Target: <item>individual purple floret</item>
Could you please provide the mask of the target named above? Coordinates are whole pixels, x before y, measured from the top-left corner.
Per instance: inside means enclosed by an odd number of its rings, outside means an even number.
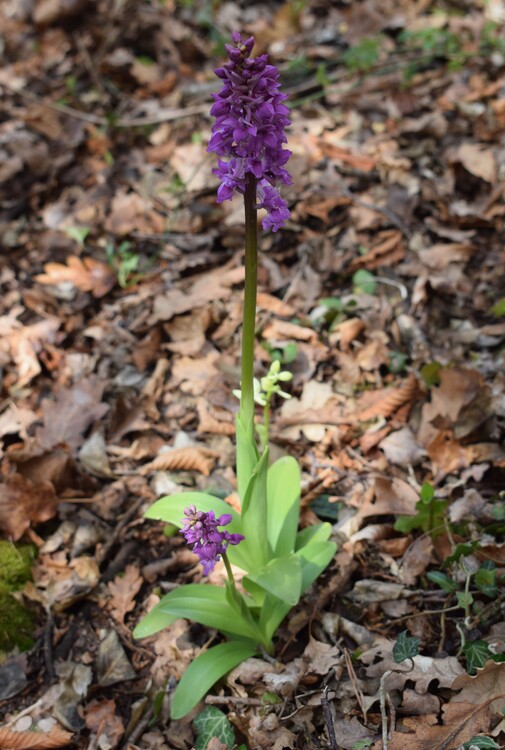
[[[203,565],[205,575],[209,574],[214,568],[221,555],[225,553],[228,545],[237,545],[245,538],[241,534],[224,531],[219,531],[217,527],[229,524],[232,520],[232,514],[222,514],[217,520],[213,511],[206,512],[197,510],[196,506],[192,505],[185,508],[184,513],[186,517],[182,520],[183,526],[181,530],[185,537],[188,544],[193,545],[193,550],[198,556]]]
[[[286,142],[285,127],[290,124],[288,109],[282,102],[288,97],[279,91],[279,74],[276,67],[268,64],[268,55],[263,55],[249,59],[255,41],[253,36],[244,41],[236,31],[231,37],[236,46],[226,45],[230,61],[214,71],[224,82],[222,89],[213,95],[215,101],[210,114],[216,117],[207,151],[214,151],[221,157],[229,157],[227,161],[218,160],[218,167],[212,171],[222,180],[217,195],[218,203],[231,199],[235,191],[245,193],[246,173],[252,173],[257,180],[258,207],[266,208],[268,215],[263,221],[263,227],[275,232],[289,219],[289,209],[277,189],[278,183],[291,184],[292,178],[284,166],[292,153],[281,145]]]

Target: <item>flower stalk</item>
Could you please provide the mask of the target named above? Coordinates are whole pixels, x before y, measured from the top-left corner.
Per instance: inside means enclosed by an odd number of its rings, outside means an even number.
[[[244,198],[245,210],[245,281],[243,315],[242,344],[241,389],[241,409],[243,421],[249,439],[254,440],[254,352],[257,290],[257,265],[258,251],[256,195],[256,179],[252,173],[247,173]]]

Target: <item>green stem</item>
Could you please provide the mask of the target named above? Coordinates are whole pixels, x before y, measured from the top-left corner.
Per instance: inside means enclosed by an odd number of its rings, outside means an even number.
[[[242,342],[241,402],[240,407],[243,419],[243,423],[251,440],[254,441],[254,387],[253,383],[256,310],[257,280],[257,247],[258,243],[257,232],[256,185],[256,179],[252,173],[247,173],[244,199],[245,209],[245,279]]]

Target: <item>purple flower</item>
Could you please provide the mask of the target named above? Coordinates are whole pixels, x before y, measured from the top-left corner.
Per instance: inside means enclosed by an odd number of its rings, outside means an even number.
[[[217,520],[213,511],[205,512],[197,510],[196,506],[192,505],[184,509],[185,518],[182,520],[183,526],[181,530],[185,537],[188,544],[193,545],[193,550],[198,556],[203,565],[205,575],[209,574],[214,568],[221,555],[225,553],[229,544],[237,545],[245,538],[241,534],[224,531],[219,531],[217,527],[229,524],[232,520],[232,514],[222,514]]]
[[[266,208],[268,215],[263,221],[263,228],[277,231],[289,217],[289,209],[277,189],[278,183],[291,184],[291,176],[284,167],[292,152],[282,147],[286,140],[284,129],[290,123],[288,109],[282,102],[288,97],[279,91],[279,75],[276,67],[268,64],[268,55],[263,55],[249,59],[255,40],[251,37],[244,41],[236,31],[231,37],[236,46],[226,45],[230,61],[215,71],[217,76],[223,80],[223,86],[218,93],[213,94],[215,101],[210,114],[216,117],[207,151],[215,151],[220,157],[229,157],[227,161],[218,159],[218,167],[212,171],[222,180],[217,195],[218,203],[231,199],[235,190],[244,194],[247,173],[253,174],[257,181],[258,207]]]

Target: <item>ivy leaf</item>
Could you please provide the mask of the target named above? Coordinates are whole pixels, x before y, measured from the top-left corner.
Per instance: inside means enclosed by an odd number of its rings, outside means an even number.
[[[478,640],[467,643],[463,649],[467,660],[467,672],[471,675],[476,674],[477,669],[484,667],[487,661],[495,656],[491,651],[488,644],[482,640]]]
[[[454,549],[451,555],[446,558],[443,563],[443,567],[446,567],[452,563],[459,561],[461,557],[465,557],[471,555],[476,549],[480,547],[480,543],[476,540],[468,543],[458,543]]]
[[[456,594],[459,606],[465,609],[471,606],[474,600],[472,594],[469,592],[462,592],[458,591]]]
[[[501,746],[496,743],[492,738],[486,736],[478,735],[463,744],[464,750],[468,750],[472,747],[480,748],[478,750],[499,750]]]
[[[216,737],[231,750],[235,742],[235,736],[231,725],[225,714],[217,708],[213,706],[207,706],[203,710],[193,721],[197,734],[197,738],[195,744],[195,750],[206,750],[210,740],[214,737]]]
[[[475,574],[474,580],[477,587],[483,594],[491,598],[495,597],[500,593],[496,581],[496,570],[492,561],[486,561],[486,563],[482,564]]]
[[[427,578],[438,586],[444,591],[448,593],[453,593],[458,589],[457,584],[453,581],[445,574],[440,571],[431,571],[427,573]]]
[[[399,634],[393,648],[393,656],[395,663],[401,663],[407,659],[411,659],[419,654],[419,645],[420,641],[419,638],[409,636],[407,629]]]

